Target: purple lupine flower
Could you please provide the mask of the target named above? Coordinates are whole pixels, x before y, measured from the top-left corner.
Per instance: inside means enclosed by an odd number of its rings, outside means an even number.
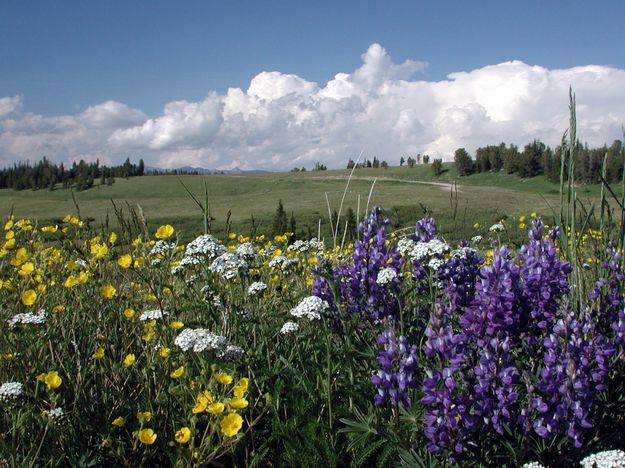
[[[371,376],[371,381],[377,388],[377,393],[374,398],[375,405],[380,406],[387,401],[397,407],[400,403],[406,407],[411,405],[411,400],[408,391],[417,387],[417,381],[414,374],[417,369],[417,345],[408,345],[406,338],[402,336],[397,337],[392,326],[385,329],[383,333],[377,337],[379,352],[377,359],[380,369]]]
[[[527,335],[527,339],[533,344],[540,340],[540,336],[550,327],[558,311],[559,301],[569,290],[568,275],[571,271],[570,263],[559,260],[552,236],[556,235],[555,231],[545,238],[543,236],[544,223],[538,218],[534,218],[529,234],[530,242],[520,248],[519,255],[521,264],[520,275],[523,282],[522,295],[523,307],[528,310],[527,318],[531,321]]]
[[[536,415],[532,422],[534,431],[541,437],[547,439],[564,431],[578,449],[582,444],[582,432],[593,426],[589,416],[593,403],[593,398],[596,392],[604,389],[604,380],[609,370],[608,359],[615,351],[595,329],[591,319],[585,314],[580,318],[575,317],[574,312],[570,311],[554,324],[552,331],[544,340],[545,351],[538,379],[535,385],[536,395],[531,404]]]
[[[326,300],[335,311],[340,310],[343,315],[348,318],[355,314],[360,314],[366,319],[374,322],[389,317],[393,317],[398,314],[399,308],[396,296],[401,282],[401,277],[400,273],[403,262],[401,255],[397,251],[395,245],[387,245],[386,238],[386,226],[391,221],[382,218],[382,212],[380,208],[374,208],[368,218],[358,227],[362,234],[362,241],[357,241],[354,245],[354,252],[351,257],[351,263],[337,265],[331,274],[333,282],[338,283],[338,288],[336,300],[339,304],[327,300],[332,294],[326,273],[324,280],[315,281],[312,293]],[[377,282],[379,273],[386,269],[394,270],[396,274],[389,281]]]

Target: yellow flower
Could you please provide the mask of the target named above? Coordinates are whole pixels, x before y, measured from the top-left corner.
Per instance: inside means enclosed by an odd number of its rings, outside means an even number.
[[[133,309],[129,308],[126,308],[123,313],[125,317],[129,319],[133,317],[135,315],[135,311]]]
[[[65,306],[61,305],[57,305],[51,310],[56,313],[64,312],[66,310]]]
[[[175,230],[171,225],[161,225],[157,230],[155,236],[159,239],[166,239],[172,236]]]
[[[9,230],[13,227],[14,223],[12,218],[9,218],[6,222],[4,228],[4,230]]]
[[[231,408],[237,409],[241,409],[246,408],[249,404],[247,400],[241,397],[234,396],[236,397],[231,398],[228,403]]]
[[[478,223],[475,223],[473,226],[473,228],[477,230],[478,229],[482,226]]]
[[[107,255],[108,253],[108,247],[104,244],[96,243],[92,243],[90,247],[91,255],[92,255],[94,259],[100,259]]]
[[[36,379],[40,381],[47,385],[48,389],[57,389],[62,383],[62,378],[59,376],[57,371],[48,371],[50,372],[39,374]]]
[[[518,228],[520,229],[524,229],[526,228],[526,224],[522,222],[520,224],[519,222]]]
[[[117,239],[117,235],[115,232],[111,232],[108,240],[111,245],[115,244],[115,243]]]
[[[191,431],[188,427],[184,427],[177,431],[176,432],[174,437],[176,442],[180,444],[184,444],[188,442],[190,440],[191,436]]]
[[[230,240],[235,239],[237,238],[237,234],[233,232],[231,232],[231,234],[230,232],[228,236]]]
[[[23,264],[18,272],[19,276],[29,276],[34,270],[34,264],[31,262],[27,262]]]
[[[206,411],[211,414],[219,414],[223,412],[225,408],[224,404],[220,402],[217,402],[210,404],[206,407]]]
[[[129,268],[132,264],[133,263],[131,255],[127,254],[125,254],[119,258],[117,262],[120,267],[124,269],[125,269]]]
[[[241,430],[243,421],[242,417],[236,413],[230,413],[221,420],[220,424],[221,432],[225,435],[229,437],[233,437]]]
[[[58,230],[58,226],[57,225],[51,226],[51,225],[49,226],[45,226],[41,228],[42,233],[43,232],[47,232],[54,233]]]
[[[126,423],[125,418],[124,418],[120,416],[113,420],[112,425],[118,427],[123,427],[125,424]]]
[[[241,397],[247,392],[249,384],[249,379],[247,378],[241,378],[237,384],[233,387],[233,393],[235,397]]]
[[[97,360],[103,359],[105,354],[104,349],[101,347],[99,347],[93,355],[92,353],[92,359]]]
[[[233,379],[232,376],[227,373],[223,372],[220,372],[216,374],[215,373],[214,377],[216,381],[222,384],[227,385],[231,383]]]
[[[22,303],[27,306],[30,306],[34,304],[37,298],[37,294],[34,290],[30,289],[29,289],[22,294],[21,299]]]
[[[10,264],[13,266],[18,266],[25,262],[28,259],[29,255],[25,248],[21,246],[16,252],[13,258],[11,259]]]
[[[163,347],[159,349],[159,356],[164,359],[168,358],[171,352],[170,348],[166,347]]]
[[[115,296],[117,291],[116,290],[112,285],[107,285],[100,288],[100,292],[103,297],[107,299],[111,299]]]
[[[147,411],[143,412],[137,412],[136,416],[139,422],[141,423],[148,422],[152,419],[152,415],[151,412]]]
[[[184,323],[180,321],[175,321],[171,323],[170,323],[169,327],[175,330],[177,330],[183,327],[184,327]]]
[[[170,373],[170,377],[173,379],[177,379],[181,377],[184,373],[184,366],[181,366],[174,371]]]
[[[196,404],[192,410],[193,414],[197,414],[206,411],[208,405],[214,401],[214,397],[207,391],[202,391],[198,396],[196,400]]]
[[[135,363],[136,359],[135,355],[133,354],[129,354],[124,358],[123,365],[126,369],[127,368],[131,366]]]
[[[148,445],[152,445],[155,441],[157,437],[157,434],[151,429],[143,429],[138,432],[138,437],[141,443]]]
[[[519,222],[521,223],[524,223],[526,220],[526,216],[522,215],[524,216],[520,216],[519,218]]]

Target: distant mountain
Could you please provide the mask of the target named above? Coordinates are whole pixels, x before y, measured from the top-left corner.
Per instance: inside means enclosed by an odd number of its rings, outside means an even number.
[[[221,170],[188,166],[184,166],[173,169],[167,169],[150,166],[146,166],[145,171],[147,173],[172,173],[174,170],[181,174],[243,174],[264,173],[268,173],[272,171],[260,170],[244,170],[237,168],[226,170]]]

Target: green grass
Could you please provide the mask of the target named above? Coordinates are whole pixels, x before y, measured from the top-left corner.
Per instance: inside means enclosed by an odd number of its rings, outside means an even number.
[[[526,179],[500,173],[479,174],[459,178],[452,164],[446,164],[444,173],[438,177],[434,176],[428,165],[356,170],[349,186],[343,212],[350,206],[356,213],[360,196],[360,216],[363,216],[373,180],[377,178],[369,206],[379,205],[387,209],[396,228],[406,227],[422,216],[424,207],[435,216],[444,235],[454,239],[473,234],[472,225],[476,222],[483,224],[492,223],[503,217],[526,215],[533,210],[549,218],[552,213],[549,205],[556,209],[559,201],[557,194],[558,186],[541,177]],[[208,187],[213,231],[219,235],[224,232],[229,211],[232,230],[246,234],[251,228],[252,214],[260,232],[268,232],[278,201],[282,200],[287,214],[294,213],[299,231],[306,232],[309,226],[315,236],[320,218],[326,238],[329,234],[326,193],[332,208],[338,209],[350,173],[347,169],[317,172],[232,175],[180,176],[181,180],[199,200],[204,200],[204,181]],[[112,200],[128,213],[128,206],[141,206],[151,229],[164,222],[172,223],[184,234],[190,235],[202,229],[202,214],[175,176],[147,176],[128,179],[117,179],[113,186],[97,186],[84,192],[73,192],[82,216],[92,218],[96,226],[107,222],[116,226]],[[13,191],[0,189],[0,210],[5,216],[12,209],[16,217],[34,218],[43,223],[61,219],[67,213],[77,213],[70,190]],[[599,195],[599,185],[579,189],[582,195],[594,198]],[[453,184],[454,180],[458,183],[457,192],[449,186],[435,184]]]

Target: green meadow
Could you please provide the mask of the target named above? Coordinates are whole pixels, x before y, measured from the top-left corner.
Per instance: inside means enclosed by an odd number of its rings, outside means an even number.
[[[257,233],[269,233],[277,204],[281,200],[289,217],[294,214],[298,233],[317,235],[321,221],[322,236],[328,239],[330,232],[328,207],[338,212],[345,193],[342,215],[351,207],[361,220],[367,206],[383,206],[391,218],[395,229],[409,226],[426,212],[436,217],[443,235],[453,239],[472,235],[474,223],[488,225],[508,217],[512,218],[536,212],[549,219],[559,204],[558,185],[547,181],[543,176],[527,179],[501,173],[490,173],[459,177],[452,164],[446,164],[444,173],[436,178],[428,165],[393,167],[386,169],[363,168],[355,170],[351,178],[349,170],[223,175],[142,176],[126,179],[118,178],[113,186],[102,185],[80,192],[68,190],[0,190],[0,209],[5,217],[11,210],[17,218],[27,217],[42,222],[57,222],[69,213],[90,219],[95,227],[104,226],[114,227],[118,224],[114,206],[128,216],[131,210],[142,211],[150,227],[167,222],[177,225],[185,238],[203,228],[202,212],[185,187],[203,204],[206,186],[212,222],[211,227],[213,234],[222,235],[227,230],[248,234],[255,227]],[[600,186],[579,187],[578,194],[590,204],[599,198]]]

